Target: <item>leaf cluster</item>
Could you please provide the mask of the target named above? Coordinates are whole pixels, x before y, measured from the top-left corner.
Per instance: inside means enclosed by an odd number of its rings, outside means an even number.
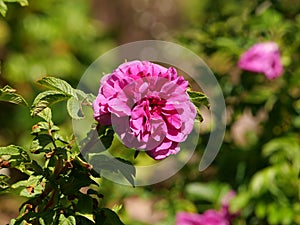
[[[33,125],[31,133],[33,137],[29,150],[19,146],[12,145],[4,147],[0,147],[0,168],[12,168],[17,169],[26,175],[26,178],[12,183],[10,177],[5,175],[0,175],[0,192],[4,193],[13,192],[28,199],[21,205],[19,216],[11,221],[10,225],[19,224],[47,225],[50,224],[80,224],[89,225],[93,224],[114,225],[123,224],[115,212],[107,208],[103,208],[102,203],[103,196],[99,191],[99,181],[100,175],[94,170],[92,165],[84,161],[75,143],[74,136],[65,138],[59,134],[60,128],[53,123],[52,116],[52,112],[49,107],[53,104],[60,101],[67,100],[67,108],[70,115],[73,119],[82,119],[84,116],[82,110],[82,105],[90,105],[94,97],[79,90],[74,89],[66,82],[60,79],[52,77],[46,77],[38,81],[38,83],[49,89],[37,95],[30,109],[31,115],[40,118],[40,121]],[[26,101],[11,88],[7,86],[0,90],[0,100],[18,104],[27,105]],[[99,134],[101,139],[105,133],[103,129],[103,134]]]

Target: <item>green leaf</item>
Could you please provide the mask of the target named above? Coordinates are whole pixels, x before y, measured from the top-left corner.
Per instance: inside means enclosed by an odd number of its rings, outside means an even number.
[[[41,93],[35,98],[31,108],[31,115],[34,116],[41,112],[46,108],[52,104],[56,103],[60,101],[66,100],[66,99],[70,98],[70,96],[62,93],[63,92],[49,90]]]
[[[7,8],[6,4],[2,1],[4,0],[0,0],[0,12],[2,16],[5,16],[7,11]]]
[[[52,143],[52,137],[48,134],[39,134],[39,135],[35,137],[30,147],[30,151],[33,152],[38,152],[36,151],[40,152],[40,151],[45,149],[45,148],[48,144]],[[46,149],[47,152],[50,149]]]
[[[7,7],[5,3],[3,2],[17,2],[22,6],[26,6],[28,5],[28,1],[26,0],[0,0],[0,14],[1,12],[2,16],[5,16],[7,11]]]
[[[203,118],[200,111],[201,106],[207,106],[205,107],[209,108],[209,104],[208,97],[204,94],[200,92],[193,91],[189,89],[188,88],[187,92],[190,98],[191,102],[195,105],[199,119],[202,123],[203,119]]]
[[[191,199],[200,200],[205,200],[211,202],[213,202],[217,200],[218,194],[219,193],[218,190],[217,186],[213,183],[204,183],[196,182],[194,183],[190,183],[186,185],[186,191],[188,195],[189,195]]]
[[[118,163],[118,169],[123,176],[127,179],[132,186],[135,186],[134,178],[136,175],[136,170],[134,166],[130,161],[120,158],[115,158],[121,163]]]
[[[38,216],[40,216],[39,219],[39,223],[42,225],[47,225],[55,223],[53,222],[55,218],[55,211],[51,211],[47,210],[49,211],[43,212]]]
[[[252,179],[249,186],[253,196],[262,194],[268,190],[271,190],[275,188],[273,187],[276,187],[275,177],[276,179],[276,169],[272,167],[268,167],[264,169],[263,169],[256,173],[255,174]]]
[[[42,175],[37,175],[39,176],[30,175],[32,176],[29,176],[28,180],[23,180],[19,181],[11,186],[11,188],[16,189],[15,191],[21,196],[28,197],[33,197],[41,194],[44,189],[44,188],[41,184],[43,177]]]
[[[96,171],[100,171],[101,172],[102,170],[111,172],[112,173],[120,173],[120,178],[121,178],[125,177],[128,182],[133,186],[135,185],[134,182],[134,178],[136,175],[136,170],[134,166],[131,162],[124,159],[119,158],[115,158],[109,157],[103,154],[94,154],[90,156],[90,161],[89,161],[94,167]]]
[[[16,219],[12,219],[9,224],[10,225],[15,225],[16,221]],[[1,6],[0,9],[1,11]]]
[[[62,213],[59,218],[59,225],[76,225],[76,220],[74,216],[65,217]]]
[[[64,94],[67,95],[71,96],[76,97],[76,93],[75,89],[71,88],[73,87],[65,81],[61,79],[53,77],[45,77],[40,80],[37,81],[37,83],[50,89],[55,90]]]
[[[117,214],[111,210],[107,208],[103,208],[98,211],[96,215],[96,224],[99,225],[124,225],[124,224],[119,218]]]
[[[4,147],[0,147],[0,156],[5,155],[15,156],[19,156],[20,155],[22,151],[24,151],[21,147],[13,145],[11,145]]]
[[[60,178],[57,182],[61,187],[62,192],[66,195],[71,195],[75,192],[80,190],[80,188],[89,186],[89,185],[93,184],[97,185],[97,183],[93,180],[88,172],[88,168],[84,171],[77,169],[73,168],[70,174]],[[73,166],[76,167],[76,164],[73,160]]]
[[[0,89],[0,101],[9,102],[14,104],[18,104],[26,106],[28,106],[28,105],[24,98],[20,95],[15,93],[16,90],[7,85],[6,86]],[[0,6],[1,8],[1,3],[0,2]],[[1,12],[1,9],[0,10]]]
[[[87,195],[83,195],[83,194],[78,196],[77,211],[81,213],[82,214],[91,214],[93,211],[93,198]]]
[[[251,198],[251,195],[247,192],[242,192],[242,193],[237,195],[237,196],[230,201],[230,212],[237,212],[243,210],[248,205]]]
[[[83,119],[84,117],[82,109],[82,101],[81,101],[74,97],[71,97],[67,102],[67,110],[70,116],[74,119]]]
[[[197,108],[200,108],[201,106],[205,106],[209,108],[209,103],[208,98],[204,93],[190,90],[189,88],[187,91],[187,92],[190,98],[190,99]]]
[[[0,156],[2,163],[1,161],[0,166],[4,167],[15,168],[29,175],[32,174],[32,169],[31,167],[32,161],[27,152],[22,148],[18,146],[17,146],[12,145],[4,147],[0,147]]]
[[[9,181],[10,177],[8,177],[8,176],[4,174],[0,174],[0,192],[1,192],[9,188]]]
[[[51,122],[52,118],[52,114],[51,109],[47,107],[48,108],[46,108],[37,114],[37,115],[43,119],[47,122]]]
[[[113,126],[107,126],[97,125],[97,127],[93,126],[84,139],[80,141],[81,154],[84,156],[87,153],[97,153],[102,152],[108,149],[112,144],[114,137],[114,131],[112,127]],[[99,146],[99,142],[101,143]]]
[[[95,225],[95,223],[90,220],[90,219],[86,217],[86,215],[84,216],[79,214],[75,216],[77,224],[86,225]]]
[[[113,126],[107,126],[99,125],[97,128],[98,134],[101,142],[107,150],[111,145],[114,137],[114,131],[112,127]]]

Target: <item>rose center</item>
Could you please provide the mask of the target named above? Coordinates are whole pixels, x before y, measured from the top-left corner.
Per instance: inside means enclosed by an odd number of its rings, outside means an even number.
[[[155,96],[155,97],[149,96],[151,97],[146,97],[137,102],[133,107],[130,119],[130,126],[132,130],[136,136],[141,135],[150,134],[151,129],[152,125],[151,121],[153,121],[153,119],[161,118],[161,115],[162,109],[165,105],[166,104],[166,100],[160,98]]]

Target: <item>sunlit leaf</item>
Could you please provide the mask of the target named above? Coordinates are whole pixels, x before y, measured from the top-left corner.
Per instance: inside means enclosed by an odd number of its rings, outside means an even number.
[[[48,108],[43,109],[42,111],[37,114],[37,115],[49,123],[50,122],[51,122],[52,117],[52,113],[50,108],[46,107]]]
[[[16,2],[20,4],[22,6],[26,6],[28,5],[28,1],[26,0],[0,0],[0,14],[1,12],[2,16],[5,16],[7,11],[7,4],[6,6],[5,2],[9,3],[10,2]]]
[[[68,99],[71,96],[62,93],[58,91],[48,90],[50,91],[45,91],[41,93],[35,98],[31,108],[31,115],[34,116],[35,116],[43,110],[49,106],[55,103]]]
[[[2,16],[5,16],[7,11],[7,8],[6,4],[2,1],[4,0],[0,0],[0,12]]]
[[[22,151],[24,151],[21,147],[13,145],[11,145],[4,147],[0,147],[0,156],[3,155],[7,155],[16,156],[20,155]]]
[[[76,97],[76,93],[75,89],[71,88],[73,87],[65,81],[61,79],[54,77],[45,77],[40,80],[37,81],[37,83],[50,89],[58,91],[70,96]]]
[[[0,101],[8,102],[16,104],[18,104],[26,106],[28,105],[24,98],[20,95],[14,92],[16,91],[16,90],[7,85],[6,86],[0,89]]]
[[[59,218],[59,225],[76,225],[76,220],[74,216],[65,217],[65,215],[61,214]]]

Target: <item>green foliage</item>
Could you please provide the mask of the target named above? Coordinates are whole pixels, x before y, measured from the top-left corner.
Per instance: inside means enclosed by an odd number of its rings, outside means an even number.
[[[26,6],[28,5],[28,1],[26,0],[0,0],[0,14],[3,16],[5,16],[8,9],[6,3],[15,2],[19,3],[22,6]]]
[[[204,93],[193,91],[189,89],[188,88],[187,92],[190,98],[190,99],[196,107],[198,118],[199,116],[200,121],[203,121],[203,118],[201,114],[200,109],[203,106],[205,106],[209,108],[209,102],[208,98]]]
[[[48,90],[41,93],[36,96],[32,105],[31,110],[31,115],[35,116],[36,115],[52,104],[56,103],[60,101],[67,100],[67,109],[70,116],[74,119],[80,119],[84,117],[82,110],[82,106],[83,104],[87,105],[91,105],[94,97],[90,94],[86,94],[80,90],[74,89],[65,81],[58,78],[52,77],[46,77],[38,81],[39,84],[47,88],[53,90]]]
[[[94,171],[93,166],[83,160],[77,147],[74,145],[75,141],[73,136],[66,138],[59,134],[60,128],[53,123],[51,110],[49,106],[59,101],[69,99],[76,99],[77,104],[85,103],[91,107],[91,97],[81,91],[74,89],[66,82],[60,79],[51,77],[47,77],[37,82],[50,89],[54,89],[42,92],[35,98],[31,107],[31,114],[41,120],[32,126],[32,133],[33,139],[29,149],[24,148],[19,146],[11,145],[4,147],[0,147],[0,168],[14,168],[26,175],[26,178],[13,182],[7,175],[0,175],[0,191],[4,193],[13,192],[20,196],[26,197],[26,201],[21,205],[19,216],[11,221],[10,225],[25,224],[58,224],[60,225],[91,224],[119,225],[123,224],[116,214],[109,209],[101,207],[102,203],[103,195],[98,192],[99,186],[99,175]],[[10,102],[22,104],[26,103],[22,97],[14,93],[12,88],[6,87],[1,90],[5,95],[7,91],[11,95],[2,99]],[[108,131],[105,129],[99,131],[99,138],[106,136]],[[69,111],[74,112],[73,107],[74,103],[68,103]],[[125,170],[124,176],[130,176]],[[69,114],[73,117],[73,112]],[[79,119],[76,115],[74,119]]]
[[[227,124],[227,130],[221,151],[216,161],[209,171],[215,171],[215,176],[210,183],[214,184],[215,180],[225,182],[238,191],[237,197],[232,201],[231,212],[240,212],[240,217],[232,224],[300,224],[299,215],[300,154],[299,141],[299,97],[299,83],[300,75],[299,65],[294,59],[299,57],[300,40],[299,35],[299,10],[300,4],[292,0],[287,0],[283,2],[273,1],[254,1],[252,2],[232,0],[228,1],[200,1],[190,1],[188,16],[191,27],[178,32],[177,41],[196,52],[209,65],[219,82],[222,89],[228,111]],[[257,42],[274,41],[279,45],[285,74],[274,80],[267,80],[263,74],[255,74],[238,69],[237,62],[242,53]],[[197,196],[193,191],[199,189],[199,197],[203,191],[203,200],[211,198],[213,188],[205,188],[206,186],[187,182],[187,198],[196,204]],[[198,209],[201,213],[203,210],[199,205]],[[205,148],[200,142],[199,148]]]
[[[74,0],[46,0],[42,1],[30,1],[27,8],[10,7],[7,15],[0,23],[1,37],[8,37],[2,42],[0,41],[0,45],[7,54],[5,54],[5,62],[3,65],[3,74],[6,80],[10,83],[18,84],[26,82],[34,82],[47,74],[51,75],[54,74],[69,81],[78,82],[78,78],[81,77],[85,70],[93,61],[107,50],[114,47],[114,43],[101,24],[91,16],[92,14],[91,0],[77,0],[74,8]],[[3,26],[8,29],[1,29]],[[68,16],[65,15],[68,11]]]

